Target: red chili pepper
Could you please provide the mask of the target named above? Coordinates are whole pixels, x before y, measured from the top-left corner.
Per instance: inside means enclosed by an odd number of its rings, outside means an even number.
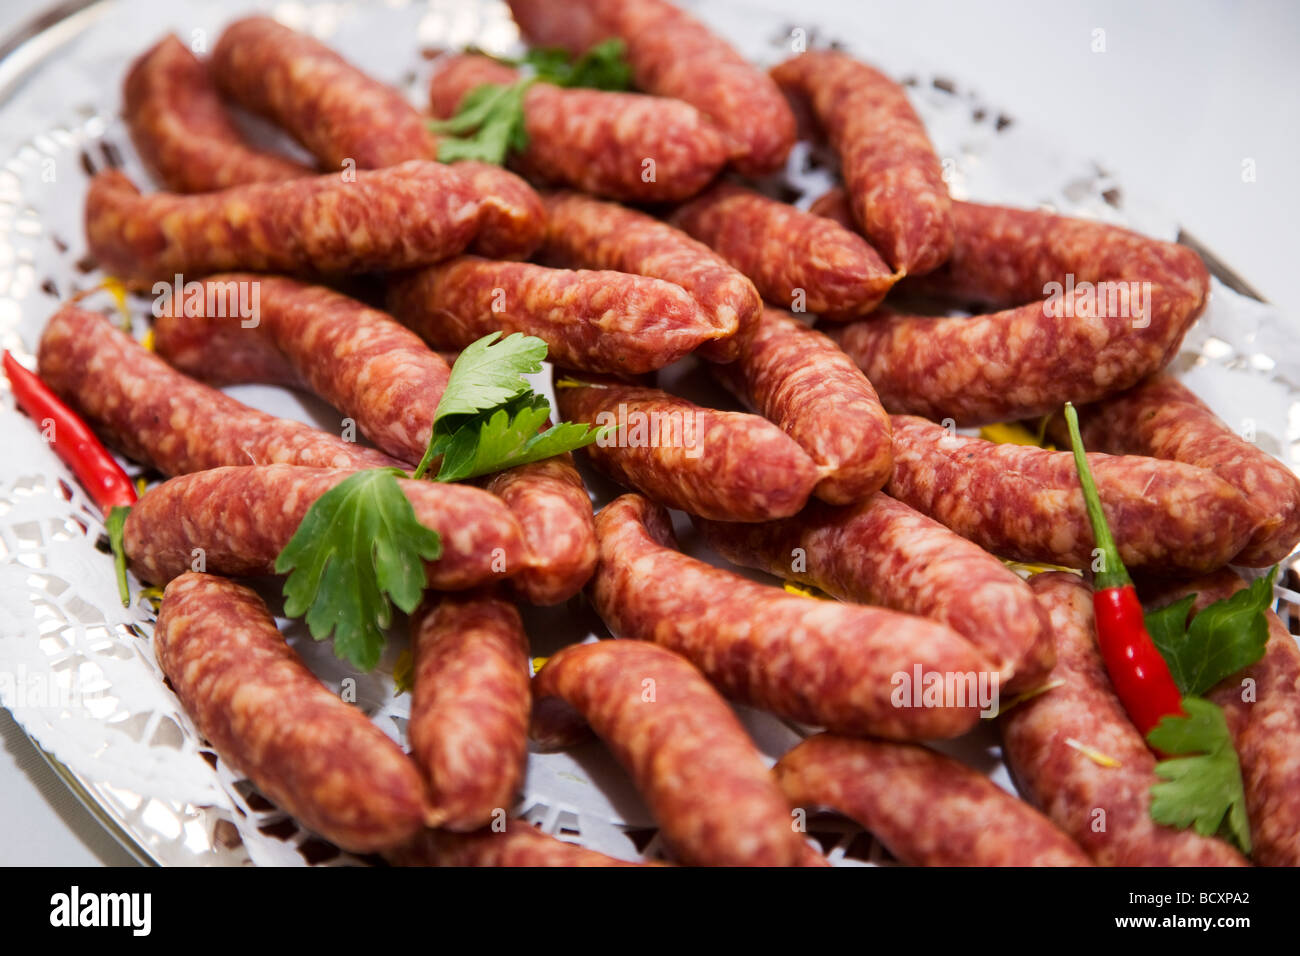
[[[3,353],[3,365],[16,401],[41,428],[48,419],[53,428],[52,445],[56,453],[72,470],[79,482],[95,501],[106,518],[106,527],[114,557],[116,575],[123,606],[130,605],[123,537],[126,514],[137,499],[136,486],[83,420],[56,396],[38,376],[23,366],[5,349]]]
[[[1143,610],[1130,577],[1122,561],[1104,515],[1098,493],[1085,455],[1079,430],[1077,414],[1071,403],[1065,403],[1065,414],[1076,466],[1096,544],[1101,553],[1102,569],[1095,574],[1093,599],[1099,648],[1113,686],[1132,721],[1144,737],[1165,715],[1183,715],[1180,692],[1165,661],[1146,630]]]
[[[53,428],[52,446],[56,453],[72,470],[83,487],[96,502],[106,517],[114,506],[131,506],[137,499],[135,485],[82,419],[57,397],[38,376],[24,367],[6,350],[3,354],[3,365],[17,403],[42,427],[44,422],[51,421]]]

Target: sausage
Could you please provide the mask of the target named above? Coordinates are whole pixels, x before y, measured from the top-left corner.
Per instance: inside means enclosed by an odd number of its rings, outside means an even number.
[[[118,170],[103,171],[92,178],[86,201],[85,227],[91,255],[108,271],[125,279],[171,281],[176,274],[200,275],[240,269],[301,274],[337,274],[408,268],[435,263],[463,251],[478,229],[479,200],[465,177],[452,167],[432,162],[415,161],[381,170],[357,172],[351,182],[334,173],[277,183],[257,183],[199,195],[154,194],[145,196]]]
[[[200,283],[201,296],[171,297],[155,323],[155,349],[175,367],[199,378],[272,384],[303,385],[354,420],[362,434],[399,461],[416,464],[422,457],[429,442],[434,412],[448,381],[450,368],[413,333],[386,314],[330,289],[279,277],[237,273],[213,276]],[[241,284],[257,292],[257,326],[247,329],[228,306]],[[281,359],[261,358],[267,352]]]
[[[520,820],[509,820],[501,833],[488,828],[471,833],[456,833],[444,830],[426,829],[405,845],[384,854],[390,864],[401,866],[474,867],[606,867],[643,865],[614,858],[553,837]]]
[[[887,488],[888,493],[1000,557],[1080,568],[1092,566],[1094,542],[1071,452],[995,443],[956,434],[923,419],[898,415],[893,416],[894,469]],[[1088,458],[1106,517],[1126,566],[1161,574],[1214,570],[1236,556],[1254,531],[1255,519],[1245,498],[1231,485],[1207,471],[1189,465],[1138,456],[1118,456],[1090,453]]]
[[[1154,772],[1155,758],[1112,690],[1097,648],[1091,590],[1075,575],[1059,571],[1035,575],[1028,583],[1050,617],[1057,659],[1051,677],[1064,683],[1018,704],[999,717],[1005,759],[1021,794],[1075,840],[1098,866],[1242,866],[1247,861],[1225,841],[1157,824],[1150,816],[1150,788],[1160,780]],[[1119,763],[1105,767],[1075,747],[1081,744]]]
[[[891,425],[874,389],[853,363],[833,342],[781,310],[767,308],[735,363],[711,366],[714,377],[745,404],[781,427],[815,461],[823,476],[813,491],[818,497],[834,504],[860,500],[883,487],[892,469]],[[827,408],[835,408],[833,421],[826,416]]]
[[[1220,682],[1205,695],[1222,708],[1240,760],[1255,862],[1267,866],[1300,866],[1300,648],[1282,620],[1271,610],[1267,612],[1268,638],[1262,659]],[[1197,595],[1192,611],[1194,616],[1211,603],[1229,597],[1247,584],[1233,572],[1225,569],[1207,577],[1176,586],[1157,601],[1145,600],[1148,605],[1164,606],[1191,592]]]
[[[817,467],[801,448],[777,426],[755,415],[704,408],[660,390],[610,381],[565,384],[555,390],[562,419],[600,426],[619,426],[583,449],[594,465],[615,480],[665,504],[704,517],[733,521],[759,521],[794,514],[803,507],[820,477]]]
[[[644,641],[605,641],[566,647],[550,658],[534,680],[533,736],[544,749],[566,744],[572,737],[572,727],[580,718],[601,738],[632,777],[669,846],[683,862],[693,865],[741,866],[793,866],[802,858],[804,843],[793,827],[790,809],[734,712],[690,662],[669,650]]]
[[[683,100],[696,108],[718,126],[730,144],[732,164],[745,176],[773,172],[783,165],[796,137],[796,120],[787,102],[770,78],[747,62],[738,52],[697,18],[662,0],[545,0],[511,0],[511,9],[526,39],[533,45],[560,46],[579,54],[593,43],[611,36],[623,39],[636,87],[656,95]]]
[[[355,471],[284,465],[220,467],[175,478],[149,489],[134,505],[125,522],[124,548],[135,574],[143,581],[161,585],[185,572],[199,558],[208,572],[238,577],[273,574],[276,557],[290,541],[312,503]],[[440,590],[461,590],[511,575],[522,567],[524,552],[519,527],[503,504],[489,493],[467,485],[397,479],[400,487],[411,503],[419,523],[440,533],[443,555],[426,565],[428,587]]]
[[[1091,861],[1071,839],[1037,811],[1000,788],[988,778],[953,759],[920,746],[819,734],[800,743],[779,760],[773,772],[787,796],[798,806],[824,806],[853,819],[876,836],[896,859],[913,866],[1092,866]]]
[[[495,815],[503,816],[512,805],[524,777],[531,703],[528,640],[515,606],[489,593],[472,592],[425,600],[411,618],[411,645],[414,663],[413,693],[408,731],[413,756],[426,776],[434,810],[429,823],[451,830],[467,832],[492,823]]]
[[[312,169],[280,155],[248,145],[226,111],[206,66],[173,34],[169,34],[134,61],[123,85],[123,112],[131,139],[148,169],[171,191],[181,193],[214,191],[246,183],[290,179],[312,174]]]
[[[708,544],[731,562],[816,587],[841,600],[881,606],[933,619],[960,634],[995,663],[1002,688],[1011,694],[1039,687],[1053,664],[1052,644],[1046,616],[1021,578],[984,550],[900,502],[880,492],[856,504],[834,507],[813,503],[797,516],[779,521],[743,525],[695,520]]]
[[[808,102],[839,157],[854,217],[872,244],[895,269],[915,276],[931,271],[947,260],[955,244],[952,206],[937,155],[904,89],[871,67],[842,52],[819,50],[804,52],[771,69],[777,84]]]
[[[180,475],[226,465],[279,463],[355,470],[396,466],[400,463],[378,451],[351,443],[302,423],[277,418],[247,406],[176,371],[111,325],[102,315],[65,305],[48,322],[37,350],[41,378],[116,448],[167,475]]]
[[[721,334],[721,338],[702,347],[700,355],[714,362],[733,361],[762,310],[761,297],[751,282],[708,247],[647,214],[571,192],[560,192],[545,196],[548,219],[547,236],[540,252],[548,264],[571,268],[610,269],[669,281],[685,289],[698,303]]]
[[[263,794],[306,826],[347,850],[364,853],[399,845],[412,838],[424,823],[428,802],[418,771],[402,750],[362,713],[325,688],[285,642],[265,604],[253,591],[218,576],[188,572],[171,581],[164,593],[154,635],[156,657],[187,714],[220,756],[249,778]]]
[[[319,41],[284,26],[267,17],[253,16],[230,23],[215,46],[210,69],[222,91],[240,104],[282,126],[327,168],[368,170],[437,158],[437,140],[420,114],[400,92],[366,75]],[[481,202],[475,248],[489,257],[526,258],[542,239],[545,213],[535,192],[516,176],[491,164],[468,162],[455,165]]]
[[[492,331],[519,332],[541,338],[548,344],[548,358],[563,366],[589,371],[636,375],[663,367],[724,334],[682,288],[664,280],[612,271],[554,269],[529,263],[495,261],[473,256],[461,256],[440,265],[399,276],[388,283],[387,308],[435,348],[463,348]]]
[[[677,99],[588,89],[567,89],[538,81],[529,88],[523,100],[528,147],[511,161],[531,179],[561,185],[625,202],[677,202],[697,193],[715,177],[727,160],[729,150],[720,132],[692,106]],[[439,60],[431,85],[431,108],[435,116],[446,118],[454,115],[466,94],[485,83],[507,85],[518,81],[519,71],[483,55],[461,54]]]
[[[505,503],[520,526],[526,551],[526,563],[509,582],[512,589],[531,604],[545,606],[557,605],[577,595],[593,574],[597,556],[593,510],[590,496],[570,454],[561,455],[498,472],[487,479],[485,487]]]
[[[933,317],[878,311],[868,319],[825,330],[868,374],[890,412],[954,419],[961,426],[1033,417],[1056,411],[1067,400],[1081,405],[1130,387],[1168,363],[1204,307],[1209,291],[1209,276],[1197,253],[1181,245],[1154,240],[1118,227],[1041,212],[955,202],[957,241],[951,260],[943,269],[903,288],[996,307],[1002,310],[971,317]]]
[[[669,220],[688,234],[705,243],[753,281],[761,295],[770,302],[832,318],[852,318],[873,311],[897,279],[878,254],[861,236],[832,220],[808,213],[749,189],[722,183],[678,209]]]
[[[182,368],[218,382],[255,382],[308,388],[354,420],[364,434],[408,465],[420,461],[428,445],[437,405],[450,375],[447,362],[387,315],[330,290],[273,277],[218,276],[202,284],[203,303],[188,304],[183,316],[174,307],[155,322],[155,344],[160,353]],[[526,562],[511,586],[531,604],[560,604],[580,591],[594,568],[596,546],[591,502],[569,454],[520,466],[491,476],[486,486],[508,504],[524,531]],[[220,290],[232,281],[257,281],[260,301],[259,325],[245,330],[234,318],[206,317],[206,302],[225,302]]]
[[[949,628],[934,622],[889,610],[797,596],[708,565],[677,552],[666,512],[638,495],[625,495],[604,508],[596,517],[600,557],[589,591],[594,606],[615,637],[651,640],[686,656],[727,696],[785,717],[848,735],[870,734],[895,739],[926,739],[958,736],[974,726],[981,708],[975,685],[998,692],[992,662]],[[918,706],[908,690],[911,681],[929,682],[931,673],[953,678],[953,697]],[[959,688],[955,676],[964,674],[968,684]]]
[[[1236,565],[1267,567],[1288,556],[1300,540],[1300,479],[1280,461],[1239,436],[1175,378],[1161,371],[1125,392],[1079,410],[1083,440],[1088,448],[1114,454],[1136,454],[1177,461],[1209,470],[1241,491],[1257,517],[1256,529],[1244,549],[1232,561]]]

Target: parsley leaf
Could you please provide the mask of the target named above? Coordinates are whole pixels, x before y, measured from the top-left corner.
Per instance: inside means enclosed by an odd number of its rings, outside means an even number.
[[[468,345],[459,355],[452,368],[448,383],[435,412],[435,426],[444,419],[460,415],[471,415],[497,407],[529,391],[531,387],[523,376],[539,372],[548,350],[544,340],[516,332],[497,342],[502,332],[497,330]]]
[[[625,91],[631,87],[631,69],[625,58],[626,46],[620,38],[610,38],[591,47],[574,62],[566,51],[556,48],[536,48],[528,51],[521,63],[534,67],[538,80],[565,87],[583,87],[611,91]]]
[[[410,614],[421,599],[426,580],[423,562],[439,559],[442,549],[439,533],[420,524],[396,478],[403,473],[396,469],[373,469],[354,473],[320,497],[307,512],[294,535],[275,560],[276,573],[290,572],[284,586],[286,616],[305,618],[314,640],[326,640],[333,634],[335,655],[369,671],[378,663],[385,641],[383,630],[391,623],[393,604]]]
[[[545,397],[530,392],[502,406],[472,418],[447,437],[441,446],[442,462],[436,477],[437,481],[458,481],[547,458],[590,444],[599,438],[604,429],[593,429],[585,423],[560,423],[540,432],[550,414],[550,406]]]
[[[1148,744],[1163,753],[1181,755],[1157,762],[1155,772],[1164,782],[1151,786],[1150,816],[1157,822],[1182,829],[1192,826],[1200,836],[1221,835],[1249,854],[1251,842],[1239,761],[1222,710],[1212,702],[1196,697],[1185,697],[1182,703],[1187,716],[1167,715],[1147,735]]]
[[[620,39],[611,39],[595,45],[574,62],[564,50],[546,48],[530,50],[523,59],[512,64],[532,67],[533,75],[523,77],[510,84],[485,84],[469,91],[450,119],[429,121],[429,128],[439,135],[438,157],[439,161],[475,160],[502,165],[510,151],[521,152],[528,147],[524,107],[525,94],[534,82],[542,81],[565,87],[588,87],[606,90],[627,90],[631,81],[631,68],[624,58],[625,46]]]
[[[1268,638],[1268,628],[1265,612],[1272,606],[1273,584],[1277,571],[1275,566],[1268,574],[1232,596],[1209,605],[1194,618],[1189,626],[1186,621],[1196,595],[1189,595],[1166,607],[1148,613],[1144,618],[1148,632],[1170,668],[1172,676],[1184,695],[1199,695],[1229,676],[1258,661],[1263,655]]]

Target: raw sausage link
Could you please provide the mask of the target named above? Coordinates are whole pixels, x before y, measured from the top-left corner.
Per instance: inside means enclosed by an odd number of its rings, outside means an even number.
[[[929,620],[882,609],[797,596],[705,564],[676,551],[667,513],[638,495],[625,495],[604,508],[596,518],[601,557],[589,591],[595,608],[615,636],[655,641],[686,656],[727,696],[795,720],[851,735],[871,734],[896,739],[955,737],[971,729],[981,709],[973,688],[967,700],[950,700],[935,706],[914,706],[904,687],[917,674],[992,676],[992,663],[952,630]]]
[[[487,592],[426,598],[411,620],[411,643],[414,660],[414,685],[408,732],[413,756],[425,773],[435,810],[430,822],[450,830],[469,831],[488,824],[511,807],[523,779],[527,752],[527,733],[531,706],[528,640],[515,606]]]
[[[1091,861],[1072,840],[1038,812],[960,762],[920,746],[847,738],[822,733],[804,741],[783,756],[773,770],[785,793],[798,806],[825,806],[858,822],[878,838],[894,857],[906,864],[918,866],[1091,866]]]
[[[1088,448],[1114,454],[1136,454],[1177,461],[1207,469],[1240,490],[1257,516],[1258,526],[1244,550],[1233,559],[1234,564],[1265,568],[1288,556],[1300,540],[1300,479],[1280,461],[1240,437],[1180,382],[1162,371],[1126,392],[1080,410],[1082,435]]]
[[[415,160],[437,159],[437,142],[422,116],[398,91],[364,74],[317,40],[283,26],[266,17],[247,17],[228,26],[213,52],[212,71],[225,93],[246,107],[278,123],[330,169],[379,169]],[[488,163],[464,162],[454,167],[468,179],[481,203],[475,249],[491,257],[526,258],[538,244],[544,232],[544,211],[535,192],[515,175]]]
[[[539,10],[537,0],[511,0],[511,9],[527,40],[534,45],[560,45],[577,54],[598,41],[612,36],[623,39],[636,86],[647,92],[688,102],[716,124],[730,142],[732,163],[746,176],[772,172],[782,166],[796,138],[796,123],[789,105],[770,78],[749,63],[700,20],[662,0],[549,0]]]
[[[156,350],[176,368],[200,378],[288,385],[301,383],[355,421],[364,435],[396,459],[409,463],[419,462],[428,444],[434,413],[450,374],[448,366],[413,333],[386,314],[332,290],[283,278],[250,274],[222,274],[202,281],[203,301],[174,300],[154,324]],[[257,291],[257,326],[247,329],[227,304],[240,284]],[[266,351],[282,356],[279,369],[273,360],[258,357]],[[229,355],[220,351],[227,343],[237,343]],[[286,364],[290,370],[283,378],[266,374],[284,371]]]
[[[784,62],[770,71],[779,85],[806,98],[838,154],[855,218],[870,241],[895,269],[915,276],[930,271],[943,264],[954,248],[953,210],[936,153],[904,89],[876,70],[846,54],[833,51],[808,51]]]
[[[1245,859],[1225,841],[1158,824],[1149,817],[1150,788],[1159,781],[1154,771],[1155,759],[1112,690],[1097,648],[1091,591],[1076,575],[1051,571],[1030,579],[1030,586],[1048,613],[1054,635],[1057,662],[1050,677],[1065,682],[1012,708],[1000,717],[1004,756],[1021,793],[1072,837],[1099,866],[1246,866]],[[1077,748],[1079,744],[1119,763],[1105,767]]]
[[[362,432],[409,465],[420,460],[428,444],[438,400],[449,377],[448,363],[387,315],[326,289],[271,277],[251,277],[260,281],[261,319],[256,329],[243,329],[235,319],[164,315],[155,324],[157,349],[175,364],[220,383],[244,382],[307,387],[357,422]],[[576,594],[593,572],[596,550],[592,508],[584,485],[569,454],[499,472],[487,480],[487,488],[507,502],[523,530],[527,557],[511,587],[533,604],[557,604]],[[208,286],[219,285],[233,277],[210,279]]]
[[[1219,683],[1205,695],[1223,709],[1240,760],[1252,837],[1254,862],[1267,866],[1300,866],[1300,648],[1280,618],[1273,611],[1267,611],[1268,638],[1262,659]],[[1177,586],[1147,606],[1165,606],[1186,594],[1197,593],[1192,612],[1198,614],[1209,604],[1228,597],[1247,585],[1235,572],[1225,569],[1205,578]]]
[[[461,252],[476,234],[480,203],[472,186],[458,170],[439,163],[415,161],[383,170],[356,172],[354,181],[345,181],[334,173],[277,183],[255,183],[208,194],[182,195],[159,193],[145,196],[118,170],[101,172],[92,179],[86,202],[86,231],[91,255],[108,271],[126,279],[171,281],[176,274],[195,276],[238,269],[286,273],[335,274],[402,269],[435,263]]]
[[[365,75],[324,44],[262,15],[239,19],[226,27],[212,52],[211,71],[222,91],[237,103],[281,126],[328,168],[339,171],[349,159],[360,169],[377,169],[415,159],[432,159],[436,142],[421,116],[399,91]]]
[[[561,418],[601,426],[624,425],[583,450],[593,463],[610,477],[667,505],[705,517],[734,521],[758,521],[791,515],[802,509],[819,478],[818,468],[803,450],[775,425],[755,415],[707,409],[653,388],[610,382],[563,385],[555,390]]]
[[[955,434],[925,419],[896,415],[893,420],[894,469],[887,488],[888,493],[1001,557],[1081,568],[1092,566],[1094,542],[1071,452],[996,443]],[[1254,532],[1255,518],[1245,498],[1231,485],[1207,471],[1189,465],[1138,456],[1088,454],[1105,514],[1126,566],[1158,573],[1212,570],[1228,564]]]
[[[751,282],[708,247],[671,226],[641,212],[567,191],[545,196],[549,223],[542,254],[549,264],[573,268],[608,269],[661,279],[679,285],[696,300],[723,337],[701,348],[700,356],[716,362],[733,361],[761,312],[762,300]]]
[[[1078,404],[1100,399],[1131,386],[1168,363],[1204,306],[1209,292],[1208,273],[1196,253],[1185,247],[1145,237],[1118,227],[1035,211],[955,202],[957,242],[951,261],[940,271],[905,288],[990,304],[1003,310],[967,318],[907,315],[881,310],[868,319],[825,329],[869,376],[890,411],[951,419],[962,426],[1038,416],[1055,411],[1067,400]]]
[[[577,595],[593,574],[597,551],[591,497],[569,453],[496,473],[487,480],[486,488],[506,504],[521,528],[527,557],[525,565],[509,582],[511,588],[531,604],[546,606],[557,605]]]
[[[535,83],[525,95],[524,108],[528,147],[511,162],[534,180],[569,186],[589,193],[632,202],[679,201],[697,193],[715,177],[727,159],[727,147],[720,132],[692,106],[677,99],[586,89],[566,89],[545,83]],[[430,86],[433,115],[444,118],[452,116],[466,94],[482,84],[511,84],[520,77],[517,71],[485,56],[466,54],[441,60]]]
[[[841,600],[881,606],[934,619],[962,635],[997,665],[1003,690],[1016,693],[1039,686],[1054,662],[1046,616],[1021,578],[984,550],[899,501],[880,492],[857,504],[836,508],[814,503],[797,516],[779,521],[745,525],[695,520],[710,545],[731,562],[815,586]]]
[[[288,544],[312,503],[354,471],[268,465],[222,467],[174,478],[148,490],[133,507],[125,523],[124,544],[134,572],[144,581],[160,585],[189,570],[199,557],[208,572],[240,577],[273,574],[276,557]],[[523,566],[523,547],[519,527],[503,504],[491,494],[471,486],[399,479],[399,484],[414,509],[417,521],[441,535],[442,557],[426,564],[429,588],[458,591],[510,575]]]
[[[39,372],[46,383],[125,454],[168,475],[186,474],[225,465],[282,463],[309,466],[360,469],[397,466],[398,462],[373,449],[360,446],[298,422],[275,418],[179,373],[118,330],[101,315],[66,305],[48,321],[38,349]]]
[[[535,678],[533,735],[543,747],[556,743],[551,723],[557,723],[565,740],[572,721],[579,715],[604,742],[632,777],[672,850],[690,865],[751,866],[792,866],[801,859],[804,843],[794,828],[789,805],[771,778],[759,754],[730,707],[688,661],[667,649],[641,641],[605,641],[567,647],[551,657]]]
[[[288,158],[250,146],[231,120],[206,67],[174,34],[168,34],[133,63],[123,86],[123,113],[134,145],[149,169],[170,190],[181,193],[213,191],[244,183],[290,179],[312,174],[313,170]]]
[[[834,504],[860,500],[881,488],[888,479],[892,468],[891,425],[873,387],[852,361],[832,341],[782,311],[767,308],[736,362],[711,367],[715,377],[744,403],[782,428],[817,464],[823,475],[813,491],[819,497]]]
[[[734,184],[721,184],[677,210],[669,221],[709,246],[753,281],[765,300],[793,309],[802,301],[804,310],[829,317],[847,319],[868,313],[877,306],[897,279],[875,250],[861,236],[832,221]]]
[[[694,299],[677,285],[658,279],[612,271],[554,269],[528,263],[494,261],[473,256],[462,256],[431,268],[406,274],[388,283],[387,308],[434,348],[463,348],[492,331],[519,332],[544,339],[549,347],[548,357],[557,364],[587,371],[634,375],[661,368],[722,335]]]
[[[427,799],[417,769],[396,744],[357,710],[326,689],[285,642],[265,604],[253,591],[217,576],[189,572],[173,580],[165,590],[153,639],[158,660],[188,715],[222,758],[249,777],[262,793],[309,828],[349,851],[369,852],[405,843],[423,826]]]
[[[384,853],[390,863],[400,866],[473,867],[615,867],[643,865],[613,858],[555,838],[520,820],[510,820],[502,833],[488,829],[466,834],[430,829],[422,831],[416,838],[398,849]]]

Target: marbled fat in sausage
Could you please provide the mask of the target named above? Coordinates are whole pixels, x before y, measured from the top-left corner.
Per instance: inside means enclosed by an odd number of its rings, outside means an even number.
[[[562,384],[555,392],[561,418],[616,429],[582,450],[594,465],[613,479],[671,507],[719,520],[758,521],[791,515],[802,508],[820,477],[817,466],[798,444],[775,425],[755,415],[704,408],[660,390],[610,381],[588,381]]]
[[[820,50],[803,52],[772,69],[771,73],[779,85],[807,100],[838,154],[854,217],[872,244],[895,269],[916,276],[936,269],[949,257],[955,243],[952,205],[937,154],[903,88],[875,69],[840,51]]]
[[[1083,568],[1092,566],[1094,542],[1071,452],[997,443],[956,434],[921,418],[893,415],[894,469],[887,487],[888,493],[1002,558]],[[1098,488],[1102,506],[1125,566],[1158,574],[1212,570],[1228,563],[1250,539],[1256,518],[1241,492],[1208,471],[1181,463],[1137,456],[1118,456],[1090,453],[1087,458]]]
[[[640,374],[663,367],[724,334],[712,324],[698,303],[681,287],[663,280],[608,270],[555,269],[529,263],[495,261],[473,256],[461,256],[439,265],[398,276],[388,283],[387,308],[434,348],[463,348],[492,331],[533,335],[547,342],[549,359],[559,365],[580,370],[621,374]]]
[[[738,524],[695,520],[709,545],[732,562],[817,587],[841,600],[881,606],[933,619],[955,630],[997,664],[1002,689],[1014,693],[1040,686],[1054,659],[1047,618],[1022,579],[982,548],[882,492],[855,504],[835,508],[814,502],[797,516],[773,522]]]
[[[726,696],[787,718],[850,735],[870,735],[909,740],[959,736],[979,719],[978,680],[996,692],[993,663],[955,632],[939,623],[889,610],[793,595],[708,565],[677,551],[666,512],[639,495],[625,495],[604,508],[596,517],[601,556],[589,590],[595,608],[615,636],[653,641],[687,656]],[[908,683],[931,674],[964,675],[973,683],[963,698],[924,700],[908,694]]]
[[[707,244],[752,281],[765,299],[780,306],[834,318],[848,319],[873,311],[898,278],[863,237],[832,220],[805,211],[734,184],[720,184],[675,211],[670,221],[688,234]]]
[[[722,337],[700,349],[700,356],[716,362],[733,361],[760,314],[763,304],[754,284],[709,248],[677,229],[642,212],[572,192],[559,192],[545,196],[549,222],[541,254],[548,264],[571,268],[608,269],[661,279],[682,287],[698,302]]]
[[[619,640],[569,646],[550,658],[534,680],[533,737],[544,747],[566,746],[578,719],[589,725],[631,775],[672,850],[687,864],[730,866],[792,866],[802,858],[804,843],[794,828],[790,806],[770,776],[756,748],[728,704],[688,660],[651,642]]]
[[[414,758],[423,770],[432,798],[431,824],[454,831],[469,831],[488,825],[511,808],[524,776],[531,702],[528,640],[516,607],[499,597],[485,591],[427,597],[410,620],[414,678],[408,733]]]
[[[267,415],[178,372],[117,329],[101,315],[66,305],[48,321],[37,352],[40,373],[44,381],[111,443],[132,458],[173,476],[228,465],[280,463],[319,467],[361,469],[397,466],[398,462],[378,451],[352,443],[304,424]]]
[[[154,635],[156,656],[189,717],[221,757],[247,776],[263,794],[308,827],[347,850],[370,852],[404,844],[424,825],[428,801],[418,771],[402,750],[362,713],[326,688],[285,642],[265,604],[253,591],[214,575],[188,572],[171,581],[164,593]]]
[[[285,156],[250,146],[230,118],[205,64],[170,33],[133,62],[123,87],[123,114],[134,145],[152,174],[169,190],[180,193],[213,191],[252,182],[285,180],[313,174],[314,170]]]
[[[967,304],[984,303],[1001,310],[971,317],[938,317],[879,310],[867,319],[825,329],[869,376],[889,411],[953,420],[960,426],[1035,417],[1057,411],[1064,402],[1087,403],[1128,388],[1170,362],[1188,330],[1203,309],[1209,293],[1209,275],[1197,254],[1184,246],[1148,238],[1118,227],[1036,211],[954,202],[957,241],[950,261],[934,274],[899,286]]]
[[[1144,455],[1181,462],[1208,470],[1242,491],[1259,522],[1245,549],[1232,560],[1237,565],[1267,567],[1288,556],[1300,540],[1300,479],[1280,461],[1238,435],[1191,392],[1169,373],[1159,372],[1126,392],[1079,409],[1081,433],[1086,447],[1106,453]]]
[[[773,770],[786,795],[798,806],[823,806],[849,817],[867,829],[902,863],[918,866],[1091,866],[1091,861],[1071,839],[1040,813],[997,786],[986,776],[953,759],[921,746],[819,734],[797,745],[780,759]]]
[[[125,175],[113,169],[92,178],[86,202],[85,224],[90,254],[109,272],[129,280],[171,280],[178,274],[195,277],[217,272],[243,269],[300,274],[338,274],[409,268],[435,263],[463,251],[479,230],[479,196],[463,174],[452,166],[417,160],[394,167],[357,173],[351,182],[334,173],[275,183],[254,183],[203,195],[141,194]]]
[[[871,383],[831,340],[784,312],[767,307],[735,362],[710,367],[715,378],[747,405],[782,428],[811,457],[822,473],[813,493],[830,503],[857,501],[882,488],[892,469],[891,424]]]

